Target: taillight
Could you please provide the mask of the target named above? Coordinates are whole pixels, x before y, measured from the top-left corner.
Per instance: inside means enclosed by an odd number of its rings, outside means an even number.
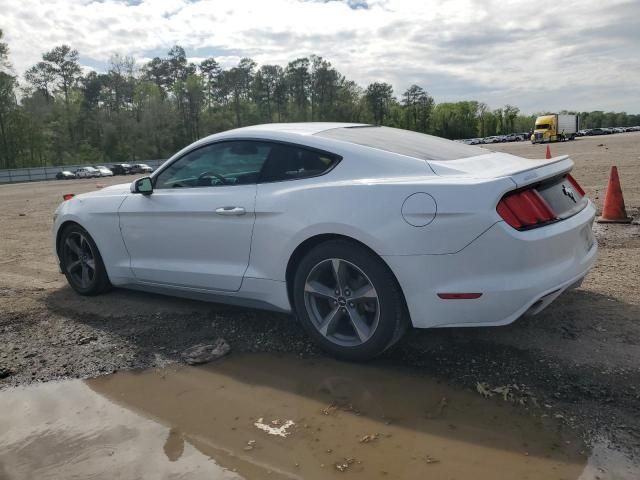
[[[512,227],[518,229],[525,229],[537,225],[546,223],[555,220],[556,216],[549,205],[534,188],[506,194],[499,202],[496,209],[499,215]]]
[[[569,174],[568,173],[566,177],[569,182],[570,182],[572,186],[581,196],[585,196],[585,192],[581,186],[579,184],[576,179]]]
[[[72,193],[66,193],[68,194],[63,194],[63,200],[66,201],[70,200],[71,199],[76,195]]]

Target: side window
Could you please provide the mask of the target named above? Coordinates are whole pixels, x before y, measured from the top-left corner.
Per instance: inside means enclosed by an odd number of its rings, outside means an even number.
[[[187,154],[173,163],[155,178],[155,189],[180,188],[187,188],[250,184],[257,183],[262,168],[272,148],[270,144],[264,142],[248,141],[231,141],[212,144],[202,147]]]
[[[338,162],[339,157],[335,155],[292,145],[274,144],[260,176],[260,182],[271,182],[300,179],[316,176],[322,174],[334,166]]]

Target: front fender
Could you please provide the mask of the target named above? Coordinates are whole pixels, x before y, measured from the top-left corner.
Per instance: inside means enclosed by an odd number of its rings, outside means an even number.
[[[71,222],[79,225],[86,230],[93,239],[98,248],[111,282],[115,285],[126,283],[131,279],[130,259],[120,232],[118,209],[125,197],[121,195],[114,196],[79,196],[64,202],[56,210],[54,223],[52,229],[52,243],[54,253],[58,258],[58,252],[60,236],[65,225]]]

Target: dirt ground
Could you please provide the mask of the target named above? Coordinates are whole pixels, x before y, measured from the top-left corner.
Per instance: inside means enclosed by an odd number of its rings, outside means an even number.
[[[234,352],[287,352],[301,357],[322,358],[293,318],[284,315],[121,290],[91,299],[78,296],[68,287],[63,276],[58,273],[49,238],[53,211],[64,193],[92,191],[97,185],[130,182],[133,177],[116,177],[112,179],[60,181],[0,186],[0,390],[19,385],[71,378],[90,378],[133,368],[162,367],[179,361],[179,352],[195,344],[222,336],[230,343]],[[579,289],[565,294],[540,314],[505,327],[411,331],[398,346],[371,364],[408,371],[475,393],[478,382],[493,387],[516,385],[537,400],[520,407],[534,415],[554,417],[588,441],[605,437],[634,456],[640,451],[640,225],[597,225],[593,228],[601,248],[596,266]],[[618,166],[628,213],[640,217],[640,132],[580,138],[573,142],[551,145],[552,155],[569,154],[576,164],[574,175],[601,209],[611,165]],[[490,146],[494,149],[533,158],[543,158],[546,147],[523,142]],[[485,401],[502,402],[501,394]]]

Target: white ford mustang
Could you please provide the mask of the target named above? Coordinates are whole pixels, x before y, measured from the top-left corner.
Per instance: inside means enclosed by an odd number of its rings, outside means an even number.
[[[381,353],[399,339],[408,327],[498,326],[543,309],[564,291],[579,284],[595,261],[597,247],[591,228],[596,210],[570,172],[574,163],[565,156],[544,160],[531,160],[413,132],[361,124],[305,123],[252,126],[209,136],[178,152],[149,177],[77,196],[61,204],[54,215],[53,240],[60,265],[71,286],[80,294],[93,295],[118,286],[295,313],[318,345],[342,358],[365,359]]]

